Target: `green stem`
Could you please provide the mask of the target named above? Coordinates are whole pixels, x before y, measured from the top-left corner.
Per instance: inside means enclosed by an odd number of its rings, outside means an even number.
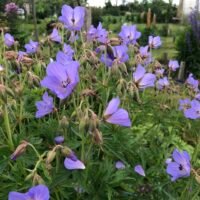
[[[4,122],[6,130],[7,135],[8,143],[9,146],[11,151],[15,150],[14,149],[14,146],[12,138],[12,133],[11,129],[10,124],[8,113],[8,110],[6,105],[4,105]]]
[[[34,151],[40,160],[41,157],[39,153],[34,146],[30,143],[27,144],[34,150]]]

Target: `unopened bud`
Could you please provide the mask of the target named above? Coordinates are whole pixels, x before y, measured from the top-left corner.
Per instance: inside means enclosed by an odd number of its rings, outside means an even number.
[[[64,137],[62,136],[58,136],[54,138],[54,142],[57,144],[62,144],[64,141]]]
[[[103,140],[102,133],[97,129],[95,129],[92,133],[94,142],[99,145],[103,144]]]
[[[64,157],[65,157],[69,156],[72,151],[71,150],[71,149],[65,146],[65,147],[62,148],[61,151]]]
[[[40,184],[44,184],[44,181],[41,176],[36,173],[35,172],[33,179],[33,184],[36,185]]]
[[[25,177],[25,181],[27,181],[33,178],[34,174],[35,173],[31,173]]]
[[[28,146],[28,142],[26,141],[22,141],[22,143],[18,146],[14,152],[10,157],[11,160],[15,160],[26,151],[26,147]]]
[[[69,124],[69,122],[66,116],[63,116],[61,120],[60,119],[59,123],[62,128],[66,128]]]
[[[52,151],[49,151],[47,155],[46,162],[48,164],[52,162],[55,158],[56,154],[56,151],[54,150],[50,150]]]

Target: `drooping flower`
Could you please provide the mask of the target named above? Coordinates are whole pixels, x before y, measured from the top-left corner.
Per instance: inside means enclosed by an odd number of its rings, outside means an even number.
[[[163,68],[159,68],[155,70],[155,74],[159,77],[163,76],[165,70]]]
[[[184,114],[186,118],[193,119],[199,119],[200,117],[200,102],[197,100],[192,100],[190,104],[191,106],[189,109],[185,110]]]
[[[29,189],[28,192],[24,193],[14,192],[10,192],[9,195],[8,200],[49,200],[50,198],[49,190],[47,186],[43,185],[39,185],[35,186]]]
[[[133,81],[138,88],[140,89],[144,89],[150,87],[154,87],[154,83],[156,79],[156,76],[154,74],[150,73],[146,73],[146,72],[145,68],[141,65],[139,64],[136,69],[136,70],[133,74]]]
[[[27,56],[27,53],[22,51],[19,51],[17,57],[17,61],[20,62],[23,60],[24,56]]]
[[[157,87],[160,91],[161,90],[168,87],[170,84],[167,77],[162,77],[164,78],[159,79],[157,83]]]
[[[79,160],[78,159],[74,152],[71,152],[69,156],[65,158],[64,163],[65,168],[69,170],[70,170],[83,169],[81,170],[85,169],[85,166],[83,162]]]
[[[105,121],[112,124],[116,124],[122,126],[129,127],[131,126],[131,122],[127,111],[125,109],[119,108],[120,100],[118,96],[117,98],[113,98],[109,103],[104,113],[104,117]]]
[[[30,54],[35,53],[37,52],[39,45],[39,43],[37,42],[33,42],[35,41],[30,40],[28,44],[25,45],[26,53]]]
[[[194,80],[193,74],[189,74],[189,76],[186,81],[186,82],[190,88],[197,92],[199,89],[198,90],[199,82],[199,81],[195,79]]]
[[[79,63],[74,61],[75,62],[71,62],[64,67],[63,66],[63,65],[57,62],[53,62],[49,64],[46,70],[47,74],[47,76],[41,81],[41,85],[49,89],[54,93],[56,94],[58,98],[63,99],[64,99],[70,95],[79,81],[79,76],[78,71],[79,67]]]
[[[172,155],[173,161],[168,163],[166,172],[171,176],[171,180],[174,181],[178,179],[183,177],[187,177],[190,176],[191,167],[190,160],[191,160],[189,154],[185,151],[181,152],[176,149],[175,148]]]
[[[95,28],[92,24],[88,32],[87,33],[87,40],[90,41],[97,41],[104,44],[108,42],[108,32],[107,30],[103,28],[101,23],[100,22],[97,28]]]
[[[9,47],[13,46],[15,42],[14,38],[11,34],[7,33],[4,35],[4,42],[7,47]]]
[[[62,16],[59,17],[59,19],[63,24],[64,22],[65,27],[71,31],[80,31],[83,25],[84,25],[85,9],[84,7],[80,7],[80,6],[73,8],[67,5],[63,5],[61,12]]]
[[[58,144],[62,144],[64,141],[64,136],[56,136],[54,139],[55,143]]]
[[[180,67],[178,61],[176,60],[170,60],[168,66],[171,71],[175,71]]]
[[[137,165],[134,167],[134,171],[140,175],[143,176],[145,176],[145,173],[143,167],[141,165]]]
[[[53,102],[53,98],[47,95],[49,94],[46,92],[45,92],[42,98],[44,99],[41,101],[36,102],[37,111],[36,114],[36,118],[40,118],[52,112],[54,108]]]
[[[117,46],[112,47],[112,52],[107,52],[107,55],[102,54],[101,58],[100,59],[102,63],[103,61],[103,63],[107,65],[105,66],[111,67],[114,63],[118,64],[126,62],[129,58],[128,53],[127,55],[128,48],[126,46],[123,45]]]
[[[18,145],[18,146],[15,150],[11,155],[10,158],[11,160],[15,160],[25,152],[28,145],[28,142],[24,140]]]
[[[127,45],[130,44],[134,44],[132,45],[136,44],[138,38],[139,39],[141,36],[141,32],[138,32],[137,29],[136,25],[132,25],[128,26],[129,25],[123,25],[121,28],[121,32],[119,33],[119,37],[122,39],[123,43]]]
[[[115,164],[116,169],[125,169],[125,164],[121,161],[117,161]]]
[[[179,102],[179,110],[183,110],[184,111],[190,108],[191,106],[191,100],[187,98],[185,99],[180,99]]]
[[[162,45],[161,38],[159,36],[153,37],[154,36],[149,36],[149,40],[148,44],[149,42],[149,47],[152,48],[156,49],[157,48],[161,46]]]
[[[72,46],[65,44],[67,43],[64,43],[63,47],[63,51],[70,59],[71,57],[71,61],[74,55],[74,50],[70,47]]]
[[[150,52],[148,51],[149,47],[150,46],[143,46],[145,47],[140,47],[139,51],[139,55],[142,60],[142,63],[138,63],[138,64],[142,64],[147,65],[152,62],[153,58],[152,60],[152,56]]]
[[[61,43],[62,38],[61,37],[59,34],[58,30],[55,28],[54,28],[52,33],[51,33],[50,37],[49,37],[51,41],[55,41],[56,42]]]

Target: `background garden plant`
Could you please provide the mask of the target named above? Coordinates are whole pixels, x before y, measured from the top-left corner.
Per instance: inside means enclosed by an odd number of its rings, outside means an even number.
[[[122,26],[120,33],[114,37],[100,25],[96,28],[92,25],[87,33],[82,29],[85,13],[85,7],[72,7],[65,5],[62,9],[61,16],[54,25],[52,32],[48,37],[41,37],[39,41],[35,41],[30,38],[30,42],[22,45],[25,49],[19,49],[14,36],[2,32],[0,62],[0,96],[0,133],[1,137],[0,172],[1,180],[0,199],[15,199],[18,195],[23,199],[34,198],[37,194],[39,199],[164,199],[198,199],[200,178],[199,167],[199,120],[200,116],[199,83],[195,76],[191,74],[184,84],[179,84],[173,79],[179,66],[178,61],[172,60],[167,65],[162,64],[153,57],[152,50],[158,51],[162,43],[161,38],[157,35],[148,35],[146,46],[140,46],[138,40],[142,36],[135,25]]]

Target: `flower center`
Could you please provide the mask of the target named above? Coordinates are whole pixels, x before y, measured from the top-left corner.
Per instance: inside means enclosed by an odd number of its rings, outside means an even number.
[[[183,170],[183,166],[181,164],[179,167],[179,170]]]
[[[64,81],[62,81],[62,87],[65,88],[71,83],[71,82],[70,78],[68,78]]]

